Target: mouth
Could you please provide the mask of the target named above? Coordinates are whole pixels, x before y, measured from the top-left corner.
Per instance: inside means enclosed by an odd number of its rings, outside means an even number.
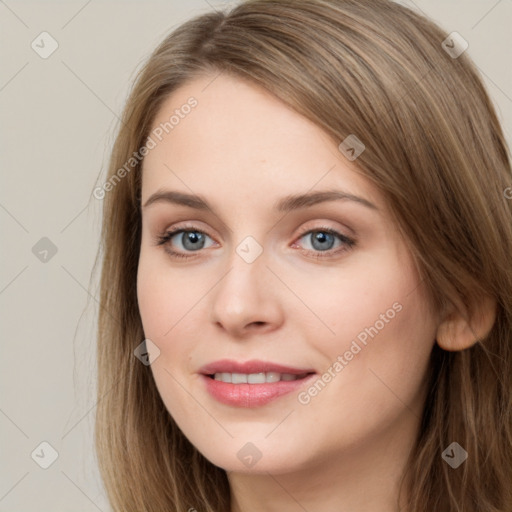
[[[253,360],[242,362],[226,359],[222,359],[208,364],[202,367],[198,372],[204,375],[211,376],[230,374],[235,376],[240,375],[254,376],[257,375],[261,378],[261,374],[270,374],[270,379],[274,379],[276,373],[280,376],[288,376],[284,378],[292,381],[292,377],[305,375],[309,373],[317,373],[312,369],[299,368],[271,362],[265,361]]]
[[[242,363],[229,360],[222,360],[207,365],[200,369],[200,373],[207,392],[217,401],[227,405],[238,407],[253,407],[262,406],[278,398],[291,393],[306,385],[317,374],[314,370],[281,365],[273,363],[254,360]]]
[[[266,372],[252,373],[248,374],[244,373],[219,372],[214,374],[207,374],[206,376],[217,381],[238,385],[241,384],[260,384],[281,382],[282,381],[287,382],[301,380],[316,372],[306,372],[302,374],[297,374],[273,372]]]

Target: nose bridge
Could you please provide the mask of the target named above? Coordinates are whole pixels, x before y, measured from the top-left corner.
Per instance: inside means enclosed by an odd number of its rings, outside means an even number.
[[[257,303],[262,303],[261,289],[262,284],[269,278],[263,274],[269,272],[265,265],[267,259],[261,254],[255,257],[254,252],[243,242],[233,249],[228,260],[229,271],[219,284],[217,294],[217,301],[222,303],[234,313],[238,310],[244,310],[248,311],[256,306]]]
[[[262,323],[269,325],[279,323],[281,311],[271,280],[273,276],[266,266],[268,257],[262,246],[252,237],[248,236],[243,239],[231,252],[227,261],[228,271],[219,282],[212,295],[212,321],[222,325],[225,329],[240,332],[251,324]]]

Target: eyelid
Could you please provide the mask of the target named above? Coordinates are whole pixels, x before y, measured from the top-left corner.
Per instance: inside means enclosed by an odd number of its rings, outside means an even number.
[[[161,232],[157,233],[154,238],[155,245],[163,245],[176,235],[180,233],[187,232],[194,232],[203,234],[213,240],[217,244],[214,238],[205,230],[199,228],[190,224],[185,223],[184,225],[180,224],[174,225],[170,228],[166,228]],[[194,251],[188,251],[192,254]]]
[[[314,258],[333,258],[340,253],[345,252],[353,248],[357,242],[354,237],[346,235],[339,230],[330,226],[323,224],[325,225],[304,228],[296,238],[292,245],[293,246],[303,237],[312,233],[319,232],[328,233],[341,241],[341,246],[336,249],[331,249],[324,251],[317,251],[305,249],[299,249],[308,254],[312,254]]]
[[[294,239],[292,246],[296,245],[298,240],[309,234],[316,232],[323,232],[328,233],[341,241],[342,247],[335,249],[331,249],[324,251],[316,251],[309,249],[303,249],[299,248],[300,251],[316,259],[334,257],[353,248],[356,244],[356,240],[352,236],[348,236],[333,227],[324,224],[319,226],[306,226],[301,229],[299,234]],[[204,250],[200,249],[195,251],[186,251],[182,252],[173,250],[168,247],[170,240],[179,233],[188,232],[194,232],[203,234],[213,240],[214,244],[218,244],[213,237],[209,235],[206,231],[185,221],[183,224],[179,223],[171,227],[166,229],[155,237],[155,245],[163,245],[165,250],[171,257],[184,258],[193,258]]]
[[[330,232],[334,234],[340,235],[346,239],[350,239],[351,237],[341,232],[341,229],[329,225],[324,221],[319,221],[324,223],[323,224],[310,226],[310,224],[300,228],[297,238],[300,238],[307,234],[312,232],[323,231]]]

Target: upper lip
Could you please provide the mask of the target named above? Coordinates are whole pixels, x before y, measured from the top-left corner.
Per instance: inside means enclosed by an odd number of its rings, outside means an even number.
[[[252,360],[244,362],[239,362],[227,359],[223,359],[204,365],[198,372],[205,375],[212,375],[216,373],[237,373],[250,374],[268,372],[272,372],[299,375],[307,373],[315,373],[313,369],[296,368],[271,362],[256,360]]]

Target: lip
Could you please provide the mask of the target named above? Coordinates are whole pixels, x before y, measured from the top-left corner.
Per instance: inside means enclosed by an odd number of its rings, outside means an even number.
[[[316,376],[316,372],[310,369],[296,368],[269,362],[254,360],[241,363],[231,360],[219,360],[202,367],[199,373],[207,391],[212,397],[221,403],[231,406],[249,408],[262,406],[281,397],[299,389]],[[209,376],[218,373],[260,373],[267,372],[287,373],[296,375],[309,374],[305,377],[297,380],[257,384],[233,384],[215,380]]]
[[[296,368],[266,361],[256,360],[252,360],[244,362],[239,362],[227,359],[223,359],[208,364],[202,367],[198,372],[204,375],[212,375],[216,373],[253,373],[270,372],[285,373],[299,375],[306,373],[315,373],[314,369],[300,368]]]

